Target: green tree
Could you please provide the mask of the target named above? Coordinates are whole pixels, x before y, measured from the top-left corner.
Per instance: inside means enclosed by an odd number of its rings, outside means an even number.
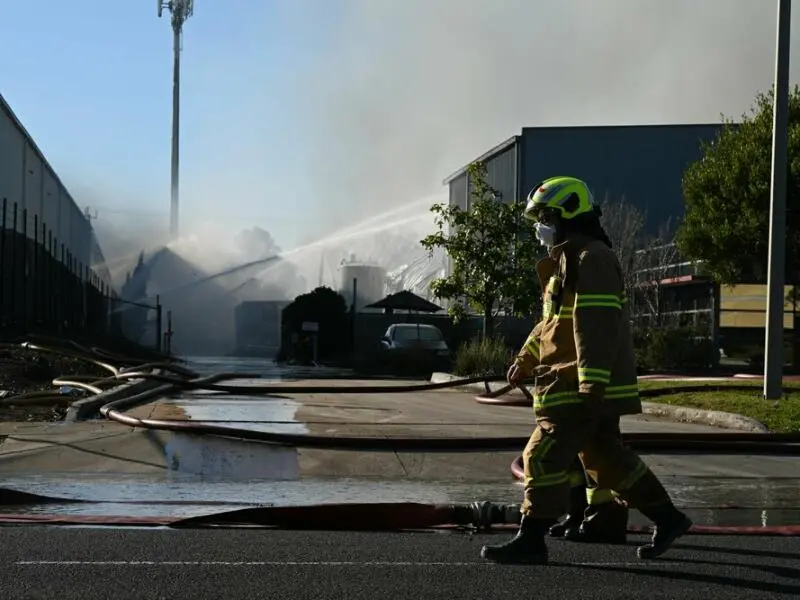
[[[451,261],[450,275],[432,281],[430,287],[436,298],[456,300],[448,311],[457,323],[469,307],[484,316],[484,338],[492,338],[494,333],[493,318],[500,310],[519,315],[530,315],[540,303],[539,284],[534,265],[544,252],[536,239],[533,225],[522,217],[524,205],[518,198],[506,204],[496,190],[488,183],[485,165],[473,162],[468,168],[471,202],[469,210],[463,210],[457,205],[436,204],[431,207],[438,230],[421,240],[421,245],[432,253],[435,248],[443,248]]]
[[[688,167],[684,175],[683,188],[687,213],[677,233],[677,243],[682,253],[689,259],[704,261],[710,273],[721,283],[731,284],[750,279],[762,282],[766,276],[771,171],[773,108],[774,90],[759,96],[749,114],[744,114],[738,127],[728,118],[714,141],[703,145],[703,157]],[[788,145],[789,165],[787,196],[787,281],[795,281],[797,266],[800,262],[800,89],[796,87],[790,92]]]
[[[317,349],[318,359],[322,361],[334,358],[341,358],[347,352],[351,339],[348,327],[349,321],[346,302],[343,296],[330,288],[323,286],[314,289],[310,292],[298,296],[282,310],[281,320],[284,331],[297,336],[297,344],[285,345],[291,340],[284,338],[280,352],[281,360],[293,355],[304,362],[310,362],[313,355],[313,335],[317,336]],[[303,331],[302,325],[306,322],[318,323],[318,331],[314,334]]]

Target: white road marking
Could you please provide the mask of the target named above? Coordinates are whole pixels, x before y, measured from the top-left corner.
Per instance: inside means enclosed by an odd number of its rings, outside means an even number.
[[[428,567],[435,566],[452,567],[496,566],[490,562],[422,562],[400,561],[49,561],[39,560],[37,561],[15,561],[16,566],[117,566],[121,567],[142,566],[220,566],[227,567],[250,566],[310,566],[333,567]],[[576,562],[578,563],[561,564],[557,566],[622,567],[643,566],[644,562]]]

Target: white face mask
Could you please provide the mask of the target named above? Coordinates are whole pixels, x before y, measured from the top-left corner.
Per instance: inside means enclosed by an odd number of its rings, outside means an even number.
[[[554,227],[540,223],[536,223],[535,225],[537,237],[542,245],[550,249],[555,245],[556,235],[556,230]]]

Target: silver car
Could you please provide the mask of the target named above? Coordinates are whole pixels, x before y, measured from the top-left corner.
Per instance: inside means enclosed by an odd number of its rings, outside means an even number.
[[[381,341],[383,349],[392,352],[422,353],[437,358],[445,358],[450,357],[451,353],[442,333],[438,327],[429,324],[399,323],[388,327]]]

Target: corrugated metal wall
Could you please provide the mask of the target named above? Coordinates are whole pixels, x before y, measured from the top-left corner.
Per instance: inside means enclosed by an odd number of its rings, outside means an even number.
[[[69,253],[74,264],[68,266],[72,272],[85,278],[85,268],[103,255],[96,244],[89,221],[59,180],[5,100],[0,95],[0,203],[5,197],[9,213],[6,225],[6,229],[14,229],[32,239],[42,240],[42,227],[59,242],[53,245],[54,257],[60,260],[62,243],[65,255]],[[11,213],[15,202],[17,207],[16,227],[12,224]],[[21,215],[27,210],[26,219]]]
[[[451,206],[458,205],[462,210],[466,210],[468,205],[467,178],[467,174],[465,173],[458,176],[449,183],[449,203]]]
[[[518,144],[512,144],[502,150],[498,153],[485,159],[484,163],[486,167],[488,183],[497,190],[504,202],[513,202],[517,192],[517,154]],[[469,193],[471,199],[472,189],[471,181]]]
[[[520,151],[519,138],[515,136],[493,148],[483,155],[473,160],[483,162],[486,168],[489,184],[497,190],[504,202],[513,202],[519,194],[519,180],[518,175],[521,156]],[[450,205],[457,205],[466,210],[471,202],[472,186],[467,173],[467,166],[449,177],[445,182],[449,187],[449,199]]]
[[[89,220],[80,210],[3,98],[0,95],[0,336],[4,339],[36,331],[51,335],[80,336],[114,332],[119,333],[118,320],[108,312],[108,296],[115,294],[110,288],[110,280],[99,275],[91,268],[93,257],[103,263],[102,254],[96,244]]]
[[[607,196],[613,201],[625,196],[626,200],[646,213],[648,232],[655,234],[666,219],[680,217],[684,214],[682,187],[683,172],[690,164],[701,157],[701,141],[709,141],[714,139],[722,125],[675,125],[586,127],[523,128],[521,138],[522,157],[521,172],[521,190],[524,195],[543,179],[556,175],[571,175],[582,178],[589,183],[597,200],[601,201]]]

